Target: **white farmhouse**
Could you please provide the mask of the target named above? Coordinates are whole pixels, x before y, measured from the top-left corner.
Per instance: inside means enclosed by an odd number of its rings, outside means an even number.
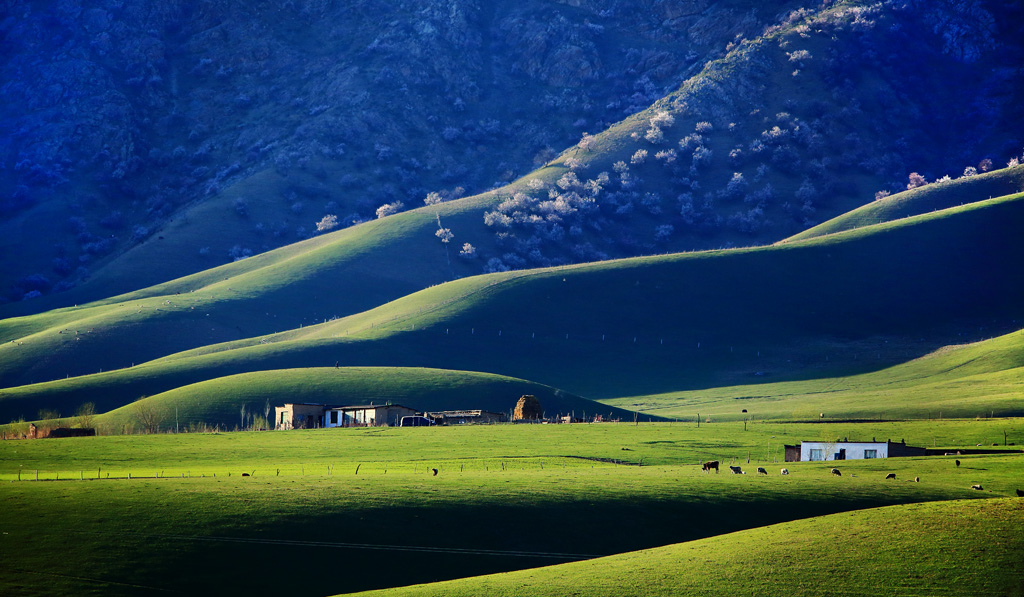
[[[785,458],[786,462],[799,461],[829,461],[852,460],[913,456],[923,456],[929,454],[926,448],[907,446],[902,440],[899,444],[888,440],[884,442],[814,441],[803,441],[797,446],[785,446]]]
[[[275,408],[275,429],[298,429],[375,426],[398,426],[402,417],[418,414],[416,410],[402,405],[388,403],[377,405],[337,406],[307,403],[286,403],[282,406]]]
[[[402,417],[419,414],[417,410],[402,405],[394,404],[371,405],[345,406],[337,407],[331,406],[325,407],[324,427],[386,426],[399,426]]]

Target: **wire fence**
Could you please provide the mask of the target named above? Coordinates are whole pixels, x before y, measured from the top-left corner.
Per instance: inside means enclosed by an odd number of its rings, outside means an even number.
[[[234,466],[201,465],[193,468],[142,466],[134,468],[100,466],[88,469],[44,469],[24,467],[0,469],[0,481],[20,482],[67,481],[120,481],[170,479],[229,479],[295,477],[325,478],[337,476],[371,476],[434,477],[457,474],[529,472],[551,472],[598,467],[645,466],[642,456],[630,459],[574,456],[559,456],[547,458],[532,457],[450,461],[392,462],[362,462],[290,464],[249,467],[238,464]]]

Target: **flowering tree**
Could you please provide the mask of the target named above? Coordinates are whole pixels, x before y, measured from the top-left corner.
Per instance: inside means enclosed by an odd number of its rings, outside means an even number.
[[[916,172],[912,172],[908,178],[907,190],[912,189],[926,185],[927,181],[925,177]]]
[[[450,242],[454,238],[454,234],[447,228],[440,228],[434,233],[441,241],[441,242],[446,244]]]
[[[318,232],[326,232],[338,227],[338,219],[336,215],[331,214],[323,217],[320,221],[316,223],[316,228]]]
[[[400,201],[395,202],[382,205],[376,210],[376,217],[379,219],[399,212],[404,207],[404,203]]]

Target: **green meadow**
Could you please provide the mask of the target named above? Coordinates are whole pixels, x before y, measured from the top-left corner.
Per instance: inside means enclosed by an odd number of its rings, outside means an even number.
[[[962,419],[836,423],[751,421],[664,423],[605,423],[562,425],[495,425],[418,428],[354,428],[276,432],[184,433],[0,442],[0,481],[16,480],[18,472],[41,470],[41,479],[92,477],[125,477],[132,471],[135,477],[178,477],[192,470],[193,476],[257,471],[257,477],[301,475],[304,466],[311,475],[325,474],[334,465],[338,475],[353,473],[358,465],[362,474],[409,472],[429,467],[476,469],[511,467],[540,470],[544,458],[553,459],[547,468],[607,465],[688,466],[715,459],[732,463],[775,464],[784,462],[783,445],[848,437],[850,441],[891,440],[917,446],[957,449],[981,446],[1019,452],[1024,446],[1024,422],[1020,419]]]
[[[27,594],[137,594],[160,590],[207,594],[241,590],[316,595],[409,585],[503,572],[629,552],[699,540],[713,541],[723,534],[817,516],[897,504],[1011,497],[1024,475],[1024,457],[1019,452],[959,457],[912,458],[840,463],[842,478],[830,475],[831,463],[781,463],[781,444],[827,437],[886,438],[955,449],[1008,438],[1024,441],[1019,420],[960,420],[889,423],[673,423],[479,426],[438,428],[391,428],[102,437],[0,442],[0,497],[4,505],[0,587]],[[748,474],[702,473],[697,462],[714,458],[741,466]],[[636,585],[677,576],[677,568],[636,570]],[[743,552],[728,539],[719,549],[737,559]],[[939,587],[946,577],[926,578],[912,587]],[[1004,560],[986,557],[978,565],[995,566]],[[770,475],[756,475],[756,466],[764,466]],[[608,594],[596,584],[590,592]]]
[[[722,595],[926,595],[1019,595],[1024,593],[1024,532],[1024,502],[1016,498],[902,505],[831,515],[775,525],[675,545],[570,564],[360,594],[380,596],[473,596],[477,595],[600,596],[612,594],[626,596]]]

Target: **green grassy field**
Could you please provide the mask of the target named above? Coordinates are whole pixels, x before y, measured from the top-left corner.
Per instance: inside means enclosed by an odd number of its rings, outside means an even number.
[[[753,424],[744,432],[742,423],[692,424],[624,424],[499,426],[131,436],[0,442],[0,497],[3,501],[0,588],[32,594],[140,594],[159,588],[203,594],[243,590],[316,595],[452,579],[668,545],[796,519],[886,505],[942,500],[1010,496],[1024,471],[1024,457],[1017,454],[961,457],[962,467],[943,457],[844,462],[842,478],[834,478],[822,463],[787,463],[789,477],[777,475],[782,463],[769,463],[776,443],[828,433],[836,435],[903,434],[908,443],[923,443],[929,435],[939,445],[972,444],[998,436],[1015,421],[949,421],[890,424]],[[711,457],[736,457],[748,475],[702,474],[696,462]],[[759,459],[772,473],[767,477],[753,475]],[[896,472],[898,481],[883,481],[886,472]],[[973,483],[983,484],[985,491],[971,491]],[[253,561],[269,563],[254,570]]]
[[[768,595],[1018,595],[1024,594],[1024,501],[1013,499],[902,505],[832,515],[760,528],[656,549],[555,566],[361,594],[385,596],[566,595],[588,596],[729,595],[747,594]]]
[[[382,474],[385,464],[390,463],[389,473],[409,471],[433,463],[479,470],[500,467],[500,460],[526,462],[522,467],[541,470],[540,462],[547,457],[559,466],[589,466],[613,463],[652,466],[692,466],[709,459],[778,464],[784,460],[783,445],[845,436],[853,440],[905,441],[911,445],[955,449],[1011,443],[1007,450],[1019,452],[1024,445],[1022,419],[962,419],[910,421],[801,423],[771,421],[679,423],[540,425],[499,425],[416,428],[357,428],[278,432],[192,433],[0,442],[0,481],[16,480],[19,471],[40,470],[40,479],[95,477],[96,469],[115,477],[164,475],[179,477],[191,470],[198,476],[259,471],[259,476],[300,474],[306,464],[313,475],[324,474],[332,464],[346,468],[346,474],[362,464],[362,473]]]

